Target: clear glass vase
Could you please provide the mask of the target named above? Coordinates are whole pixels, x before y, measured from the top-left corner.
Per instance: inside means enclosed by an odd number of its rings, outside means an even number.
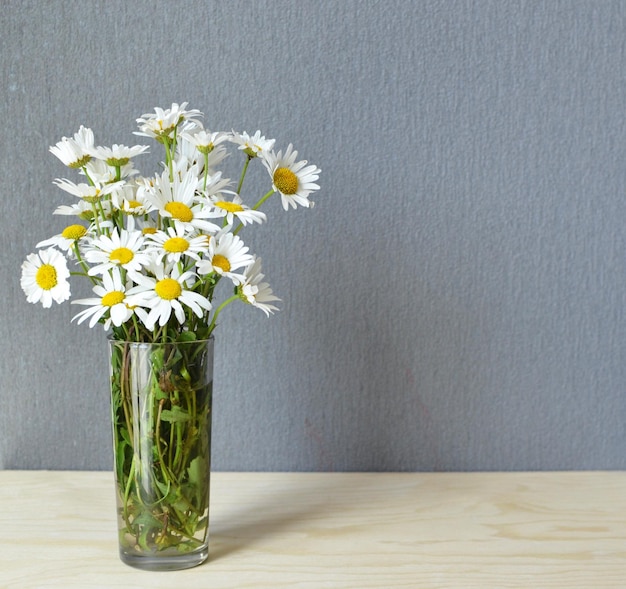
[[[109,340],[115,480],[116,487],[120,557],[127,565],[148,570],[174,570],[194,567],[208,558],[208,541],[213,358],[214,343],[212,339],[164,344],[138,343]]]

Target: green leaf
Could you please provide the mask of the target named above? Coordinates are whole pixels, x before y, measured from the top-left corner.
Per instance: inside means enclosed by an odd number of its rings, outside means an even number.
[[[144,510],[134,519],[133,524],[135,526],[145,526],[148,530],[155,529],[159,530],[162,528],[162,524],[159,520],[155,518],[151,512]]]
[[[186,422],[191,420],[191,416],[179,406],[174,405],[171,410],[163,410],[161,413],[161,420],[172,423],[181,423]]]
[[[188,480],[190,486],[192,487],[196,508],[204,509],[204,505],[206,490],[208,470],[207,460],[202,456],[198,456],[192,460],[187,470],[189,479]]]
[[[177,341],[182,342],[187,342],[194,341],[196,340],[196,336],[195,332],[188,331],[184,331],[179,334]]]
[[[192,460],[187,470],[188,470],[189,481],[193,486],[198,487],[203,487],[205,483],[207,467],[206,469],[206,461],[200,456],[198,456]]]

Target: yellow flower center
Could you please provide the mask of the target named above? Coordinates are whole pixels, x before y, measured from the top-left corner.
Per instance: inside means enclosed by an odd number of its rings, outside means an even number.
[[[170,278],[166,278],[161,280],[156,283],[155,290],[156,294],[163,299],[168,300],[172,300],[178,298],[182,293],[182,288],[178,281],[174,279]]]
[[[102,297],[101,301],[101,305],[111,307],[117,304],[122,303],[125,297],[124,293],[120,291],[111,291]]]
[[[64,229],[61,235],[67,239],[73,240],[77,240],[81,238],[86,234],[87,230],[84,226],[76,224],[68,226]]]
[[[35,279],[38,286],[44,290],[50,290],[57,285],[57,274],[56,269],[53,265],[49,264],[45,264],[39,267],[37,271]]]
[[[231,268],[230,262],[226,257],[216,253],[213,257],[211,262],[213,266],[219,268],[225,272],[229,272]]]
[[[174,201],[175,202],[168,202],[165,206],[165,210],[171,214],[173,218],[177,219],[183,222],[191,222],[193,219],[193,213],[189,207],[182,203]]]
[[[228,212],[233,213],[241,212],[245,209],[241,205],[234,203],[226,201],[219,201],[215,202],[216,206]]]
[[[142,234],[145,235],[149,235],[156,234],[157,230],[156,228],[152,227],[146,227],[142,229]]]
[[[179,237],[172,237],[163,243],[163,248],[168,252],[173,253],[177,253],[184,252],[189,248],[189,243],[186,239]]]
[[[276,170],[273,176],[273,180],[274,184],[279,191],[284,194],[289,195],[296,194],[298,187],[298,176],[288,168],[282,167]]]
[[[121,265],[127,264],[129,262],[134,258],[134,254],[131,249],[124,247],[115,249],[111,252],[109,257],[110,261],[119,263]]]
[[[129,200],[127,201],[128,205],[128,208],[137,208],[142,206],[142,203],[136,200]]]

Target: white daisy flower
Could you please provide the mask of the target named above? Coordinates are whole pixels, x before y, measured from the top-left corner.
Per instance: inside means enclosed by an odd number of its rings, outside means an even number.
[[[54,210],[53,214],[69,216],[76,216],[85,221],[91,222],[94,218],[94,212],[92,204],[84,200],[82,200],[77,203],[70,205],[61,205]],[[111,214],[111,205],[109,201],[100,202],[100,205],[103,209],[105,218],[109,218]],[[100,227],[109,222],[99,221]]]
[[[185,121],[194,121],[203,115],[199,110],[185,110],[188,103],[185,102],[180,105],[173,103],[170,109],[163,109],[156,107],[153,113],[146,113],[136,120],[139,125],[140,131],[134,133],[137,135],[151,137],[161,141],[166,137],[171,138],[175,129]]]
[[[284,156],[280,150],[277,154],[270,152],[263,157],[263,162],[272,179],[274,190],[280,193],[283,207],[287,211],[290,205],[295,209],[298,205],[309,207],[314,204],[308,200],[308,195],[312,192],[319,189],[319,185],[314,183],[319,177],[321,170],[314,165],[306,166],[307,160],[296,162],[298,152],[293,150],[293,146],[289,144]]]
[[[211,197],[210,201],[216,212],[221,217],[226,217],[226,221],[229,225],[233,225],[235,217],[239,221],[244,225],[255,222],[260,224],[267,220],[265,213],[251,209],[242,203],[242,199],[236,194],[232,201],[226,201],[218,196]]]
[[[115,167],[127,165],[132,158],[144,153],[149,150],[149,146],[143,145],[137,145],[130,147],[123,145],[112,144],[112,147],[105,147],[99,146],[92,149],[90,153],[94,157],[105,162],[107,165]]]
[[[94,286],[93,291],[97,298],[91,298],[75,300],[71,304],[87,305],[90,307],[80,312],[71,319],[80,324],[90,317],[89,327],[93,328],[104,317],[104,329],[108,330],[111,324],[119,327],[133,316],[133,311],[126,302],[126,289],[124,285],[118,268],[113,268],[110,273],[106,272],[102,277],[102,284]]]
[[[111,194],[111,201],[114,207],[128,215],[137,216],[143,216],[153,210],[153,206],[147,198],[145,189],[141,186],[137,187],[134,183],[126,184]]]
[[[67,166],[71,168],[81,168],[87,164],[91,158],[90,150],[94,147],[94,136],[92,130],[81,125],[79,131],[71,138],[63,137],[56,145],[49,148],[50,152],[63,162]]]
[[[201,129],[195,132],[186,132],[181,134],[181,136],[184,140],[192,145],[202,154],[210,154],[217,146],[230,139],[230,134],[225,132],[211,132],[205,129]]]
[[[232,130],[232,135],[228,139],[239,146],[238,149],[243,151],[251,158],[255,158],[262,154],[269,152],[273,147],[275,140],[273,139],[267,139],[261,135],[261,131],[257,130],[255,134],[251,137],[247,132],[239,133]]]
[[[65,257],[57,250],[52,247],[37,253],[29,254],[21,267],[22,272],[20,283],[29,303],[41,302],[44,308],[50,308],[53,300],[58,304],[70,298],[70,286],[68,279],[70,275]]]
[[[262,310],[268,316],[275,311],[279,309],[273,305],[269,304],[272,301],[279,301],[280,299],[274,295],[268,283],[262,281],[265,275],[261,273],[261,258],[256,258],[252,265],[249,266],[244,273],[244,282],[237,287],[237,292],[240,298],[246,302]]]
[[[153,330],[157,322],[162,327],[168,322],[173,312],[179,323],[183,324],[185,320],[185,312],[183,305],[189,307],[198,317],[202,317],[205,311],[209,311],[212,307],[210,301],[198,293],[187,289],[187,281],[194,278],[193,272],[185,272],[180,274],[177,263],[170,267],[165,267],[159,264],[153,264],[150,268],[154,273],[154,277],[132,272],[129,276],[138,284],[127,292],[128,297],[127,302],[132,306],[136,306],[135,313],[149,330]],[[147,313],[145,309],[150,309]]]
[[[234,270],[245,267],[251,264],[254,260],[253,256],[247,253],[249,249],[239,237],[229,232],[222,234],[216,238],[209,241],[207,254],[197,264],[198,274],[203,275],[209,274],[215,272],[221,276],[225,276],[231,279],[236,285],[241,284],[244,280],[244,276],[232,273]]]
[[[92,159],[85,165],[86,174],[94,184],[99,185],[109,184],[113,182],[117,181],[116,169],[108,165],[105,161],[97,159]],[[120,171],[120,179],[126,179],[139,173],[133,166],[132,160],[126,164],[121,166]],[[81,169],[78,174],[85,175],[85,171]]]
[[[130,271],[138,271],[145,266],[150,263],[150,256],[143,251],[144,237],[141,231],[135,230],[131,223],[128,230],[123,228],[120,232],[116,227],[110,236],[103,235],[93,240],[85,250],[84,257],[87,262],[95,265],[87,271],[89,275],[103,274],[114,267],[120,267]]]
[[[156,261],[160,264],[164,258],[169,262],[179,262],[183,256],[187,256],[195,260],[200,260],[200,254],[205,253],[208,249],[208,243],[205,236],[190,237],[181,223],[175,221],[175,227],[168,227],[166,231],[158,231],[153,234],[147,236],[146,243],[146,252],[154,254]]]
[[[60,188],[65,191],[90,203],[96,202],[104,196],[112,193],[125,183],[122,181],[104,185],[91,185],[83,183],[77,184],[66,179],[56,179],[53,183]]]
[[[142,235],[146,237],[157,233],[158,229],[156,226],[155,222],[152,218],[132,217],[135,221],[135,228],[142,233]]]
[[[60,234],[56,235],[49,239],[40,242],[36,244],[37,248],[52,246],[54,246],[66,252],[70,251],[76,242],[88,236],[88,229],[82,225],[78,224],[73,224],[66,227]]]
[[[205,172],[207,177],[216,174],[218,166],[229,154],[227,150],[220,144],[207,154],[202,154],[193,143],[188,140],[185,136],[181,136],[181,140],[177,143],[176,165],[179,170],[185,170],[193,166],[197,166],[200,174],[204,180]]]
[[[219,230],[218,226],[206,220],[217,216],[210,207],[198,202],[195,197],[195,192],[198,185],[196,170],[192,168],[179,179],[178,174],[174,174],[174,182],[170,181],[168,171],[164,172],[162,176],[155,178],[154,186],[146,191],[146,197],[159,212],[161,217],[177,220],[183,224],[186,230],[191,231],[195,229],[211,232],[215,232]]]

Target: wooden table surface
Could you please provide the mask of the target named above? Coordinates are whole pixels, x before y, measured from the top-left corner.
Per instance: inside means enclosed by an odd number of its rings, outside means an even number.
[[[118,558],[112,472],[31,471],[0,471],[0,589],[78,588],[83,589],[135,588],[202,589],[292,588],[312,589],[335,588],[488,589],[493,588],[626,589],[626,472],[467,473],[213,473],[212,482],[209,562],[193,569],[174,572],[145,572],[125,566]]]

